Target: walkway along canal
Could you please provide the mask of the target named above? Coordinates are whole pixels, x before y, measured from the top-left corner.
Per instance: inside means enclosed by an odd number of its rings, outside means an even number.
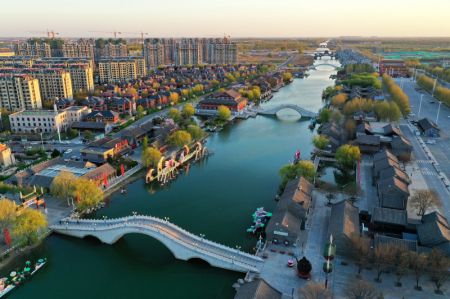
[[[251,215],[256,207],[264,206],[270,212],[275,205],[274,197],[280,181],[278,169],[291,160],[299,148],[303,157],[308,157],[312,149],[311,140],[313,133],[308,129],[309,121],[296,122],[296,111],[284,110],[277,113],[281,119],[261,116],[237,122],[210,137],[206,145],[214,154],[208,159],[192,165],[188,173],[179,175],[176,180],[161,189],[155,190],[145,184],[145,177],[129,185],[127,195],[114,194],[106,207],[92,216],[98,218],[106,217],[111,218],[128,216],[135,212],[142,215],[150,215],[167,220],[195,234],[232,247],[238,246],[244,251],[250,252],[257,240],[246,233],[246,229],[251,223]],[[35,257],[46,256],[50,262],[31,282],[16,290],[10,298],[25,298],[42,297],[47,299],[104,298],[195,298],[199,299],[224,298],[233,298],[235,292],[231,286],[242,274],[212,267],[199,260],[184,261],[176,259],[166,247],[154,238],[140,234],[127,234],[112,245],[106,245],[91,237],[80,239],[55,235],[50,237],[32,253]],[[265,107],[272,107],[283,104],[295,104],[316,113],[322,105],[321,95],[324,88],[334,83],[328,77],[336,72],[331,66],[319,66],[305,79],[297,79],[290,85],[281,89]],[[24,261],[17,261],[17,267]]]

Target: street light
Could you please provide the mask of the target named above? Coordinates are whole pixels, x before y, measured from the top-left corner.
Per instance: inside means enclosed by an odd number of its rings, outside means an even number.
[[[423,94],[421,94],[419,108],[418,115],[418,119],[420,119],[421,108],[422,106]]]
[[[164,220],[167,222],[169,222],[170,218],[168,217],[164,217]]]
[[[440,108],[442,103],[440,100],[439,103],[437,114],[436,117],[436,122],[435,120],[436,126],[438,124],[438,120],[440,111]]]
[[[205,234],[200,234],[200,236],[202,240],[202,242],[205,236]]]

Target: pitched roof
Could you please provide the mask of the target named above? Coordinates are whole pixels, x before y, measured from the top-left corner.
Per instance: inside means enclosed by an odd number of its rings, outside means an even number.
[[[436,124],[428,119],[429,118],[424,118],[420,120],[419,119],[418,124],[424,132],[425,131],[433,128],[437,130],[440,130]]]
[[[377,161],[382,160],[386,160],[384,159],[388,158],[394,161],[398,164],[399,161],[398,161],[397,157],[388,150],[386,149],[383,150],[373,155],[373,158],[374,162]]]
[[[417,225],[417,230],[419,238],[421,244],[425,246],[435,246],[450,241],[450,233],[449,229],[438,221],[434,221],[432,222],[428,222]]]
[[[105,175],[108,176],[116,173],[116,170],[108,163],[106,163],[102,165],[89,172],[82,176],[84,178],[94,180],[101,178]]]
[[[380,136],[374,135],[358,135],[356,141],[358,144],[363,145],[376,145],[374,146],[380,145]]]
[[[407,222],[407,214],[406,210],[402,210],[394,209],[379,207],[375,207],[374,209],[372,221],[375,222],[389,224],[397,225],[406,226]]]
[[[411,181],[408,175],[402,170],[396,167],[390,166],[392,167],[383,168],[385,169],[380,170],[379,175],[380,179],[385,179],[393,176],[397,178],[407,184],[409,184],[412,182]]]
[[[343,233],[349,237],[355,233],[359,233],[359,209],[351,204],[349,201],[344,200],[344,201],[339,202],[332,205],[328,232],[329,230],[329,234],[334,234],[332,235],[337,236]]]
[[[407,184],[395,177],[390,177],[379,180],[377,184],[378,186],[378,190],[383,193],[391,193],[394,187],[395,188],[409,196],[409,193],[408,184]]]
[[[436,211],[433,212],[422,216],[422,219],[421,219],[423,223],[434,222],[438,221],[439,222],[443,225],[448,228],[450,228],[450,227],[447,220],[443,215]]]
[[[273,288],[266,282],[262,279],[256,279],[256,280],[244,284],[238,288],[234,299],[282,299],[282,293]]]

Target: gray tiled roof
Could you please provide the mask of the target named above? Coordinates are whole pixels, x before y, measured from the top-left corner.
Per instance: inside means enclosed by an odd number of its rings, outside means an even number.
[[[281,299],[283,294],[273,288],[266,282],[262,279],[256,279],[256,280],[244,284],[238,288],[234,299]]]

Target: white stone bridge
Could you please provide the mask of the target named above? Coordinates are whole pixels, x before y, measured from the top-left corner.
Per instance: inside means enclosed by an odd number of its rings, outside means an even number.
[[[139,216],[138,215],[114,219],[98,220],[74,219],[62,220],[59,224],[51,226],[51,229],[58,233],[75,237],[82,238],[92,236],[107,244],[113,244],[126,234],[135,233],[144,234],[156,239],[165,245],[172,253],[177,258],[182,260],[199,259],[206,261],[212,266],[239,272],[252,272],[259,273],[263,263],[262,259],[254,255],[234,249],[218,243],[210,241],[189,232],[167,221],[155,217],[147,216]]]
[[[293,104],[282,104],[277,106],[264,109],[261,108],[257,109],[252,109],[252,111],[257,113],[261,115],[275,115],[281,110],[285,109],[289,109],[297,111],[301,116],[303,118],[313,118],[317,116],[317,113],[308,110],[303,108],[300,106]]]

